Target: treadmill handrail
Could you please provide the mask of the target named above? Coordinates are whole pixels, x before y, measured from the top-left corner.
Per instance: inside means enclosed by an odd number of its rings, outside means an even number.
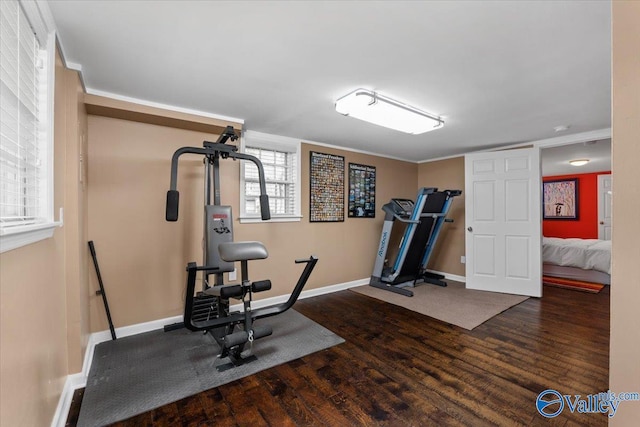
[[[439,212],[437,213],[433,212],[435,213],[423,213],[419,216],[422,217],[426,217],[435,218],[433,219],[440,217],[445,216],[448,214],[446,213]]]
[[[418,220],[405,219],[399,216],[394,214],[394,217],[401,222],[405,223],[416,224],[420,223],[420,221]]]
[[[420,213],[420,218],[426,217],[433,218],[435,218],[434,219],[439,217],[446,216],[446,213],[422,213],[421,215]],[[420,223],[420,220],[417,220],[405,219],[398,215],[394,214],[393,213],[394,218],[395,218],[400,221],[406,223],[411,223],[415,224]]]

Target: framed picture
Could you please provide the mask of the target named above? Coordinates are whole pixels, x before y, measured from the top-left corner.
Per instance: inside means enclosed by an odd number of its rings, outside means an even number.
[[[310,222],[335,222],[344,221],[344,207],[345,189],[344,184],[345,164],[344,157],[335,155],[310,151]]]
[[[543,182],[543,219],[548,220],[578,220],[578,178],[572,179],[548,181]]]
[[[361,164],[349,163],[349,178],[348,217],[352,218],[375,218],[375,203],[376,169],[375,167]]]

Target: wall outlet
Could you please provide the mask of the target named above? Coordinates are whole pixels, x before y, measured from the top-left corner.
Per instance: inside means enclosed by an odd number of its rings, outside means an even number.
[[[228,278],[230,282],[235,281],[237,278],[237,271],[235,268],[234,270],[228,273]]]
[[[466,256],[461,256],[460,258],[460,262],[463,264],[466,264]]]

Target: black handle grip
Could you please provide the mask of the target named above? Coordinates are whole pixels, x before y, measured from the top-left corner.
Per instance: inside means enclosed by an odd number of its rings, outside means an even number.
[[[260,199],[261,215],[262,220],[267,220],[271,219],[270,211],[269,206],[269,202],[268,195],[264,194],[260,195]]]
[[[271,289],[272,285],[270,280],[260,280],[262,281],[257,281],[252,283],[252,292],[259,292],[266,291]]]
[[[170,221],[173,222],[177,221],[178,217],[179,199],[179,193],[176,189],[167,191],[166,206],[166,221]]]

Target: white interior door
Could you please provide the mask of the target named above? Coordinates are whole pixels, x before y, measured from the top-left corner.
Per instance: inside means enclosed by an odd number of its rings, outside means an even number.
[[[522,149],[470,154],[465,156],[465,181],[466,271],[466,287],[472,289],[542,297],[541,268],[541,189],[540,152],[538,147]]]
[[[598,175],[598,238],[604,240],[611,240],[612,230],[611,211],[612,205],[612,175],[607,174],[605,175]]]

